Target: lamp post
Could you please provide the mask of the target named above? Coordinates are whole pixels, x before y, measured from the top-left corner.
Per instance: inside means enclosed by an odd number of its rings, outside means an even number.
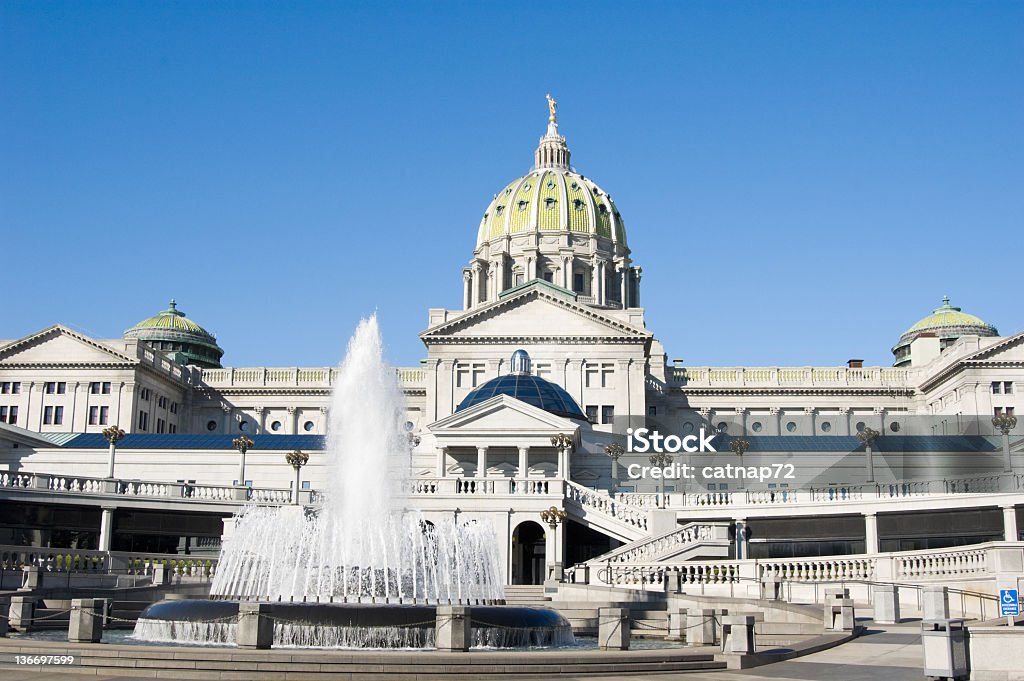
[[[730,449],[739,457],[738,466],[742,467],[743,463],[743,454],[750,449],[750,442],[744,439],[741,438],[735,439],[730,442]],[[745,482],[744,484],[745,477],[739,475],[738,480],[739,489],[744,489]]]
[[[564,570],[562,562],[561,539],[558,528],[565,520],[568,514],[563,510],[552,506],[540,512],[540,519],[549,526],[550,531],[547,535],[550,558],[548,571],[551,579],[562,581],[564,577]]]
[[[559,453],[559,471],[564,479],[569,479],[570,473],[569,451],[573,444],[573,440],[568,434],[560,433],[550,437],[551,444],[557,448]]]
[[[287,463],[292,466],[295,472],[295,483],[293,489],[292,502],[296,506],[299,502],[300,472],[302,467],[309,461],[309,455],[299,450],[295,450],[286,454],[285,458]]]
[[[1004,463],[1004,472],[1012,472],[1012,462],[1009,441],[1009,432],[1018,425],[1016,416],[1005,414],[998,414],[992,420],[993,426],[1001,432],[1003,441]]]
[[[650,455],[649,460],[652,465],[662,469],[672,464],[674,458],[669,454],[661,452]],[[665,508],[665,495],[662,490],[664,489],[663,476],[659,476],[658,490],[657,494],[658,498],[657,508]]]
[[[108,469],[107,478],[113,478],[115,467],[116,443],[125,437],[125,431],[116,425],[114,425],[104,429],[102,432],[109,444],[108,463]]]
[[[867,482],[874,482],[873,461],[873,444],[880,436],[880,432],[869,427],[867,427],[857,433],[856,437],[865,447],[865,458],[867,478]]]
[[[238,486],[245,486],[245,475],[246,453],[255,443],[246,436],[243,435],[232,440],[233,447],[240,453],[238,476]]]
[[[612,466],[611,473],[613,490],[617,491],[619,474],[618,463],[619,458],[626,452],[624,448],[621,444],[613,443],[608,445],[604,448],[604,452],[612,461]]]

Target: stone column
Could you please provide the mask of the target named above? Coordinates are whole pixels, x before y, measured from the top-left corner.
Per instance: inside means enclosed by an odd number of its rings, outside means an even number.
[[[769,430],[768,434],[777,436],[781,434],[781,410],[777,407],[769,407],[768,430]]]
[[[464,289],[463,293],[464,309],[469,309],[473,306],[472,293],[472,271],[468,268],[463,270],[463,277]]]
[[[477,463],[476,478],[483,478],[487,476],[487,462],[488,446],[477,446]]]
[[[865,552],[868,554],[874,554],[879,553],[879,542],[877,522],[877,516],[875,512],[868,512],[863,514],[865,525]]]
[[[222,405],[223,416],[222,419],[222,429],[224,433],[232,433],[231,424],[231,418],[232,408],[226,405]]]
[[[1015,542],[1019,540],[1019,529],[1017,525],[1016,510],[1013,505],[1003,506],[1004,541]]]
[[[266,410],[263,406],[258,406],[254,408],[258,423],[258,428],[257,433],[266,433]]]
[[[528,476],[529,466],[528,460],[529,456],[529,446],[520,446],[518,449],[518,457],[519,455],[518,463],[517,476],[525,480]]]
[[[809,422],[810,427],[809,431],[810,435],[817,435],[817,426],[816,419],[817,409],[813,407],[807,407],[804,411],[805,415]]]
[[[436,475],[440,478],[446,477],[447,461],[447,448],[443,446],[437,446],[436,449],[437,453],[436,468]]]
[[[103,551],[110,551],[113,529],[112,525],[113,521],[114,507],[102,507],[101,521],[98,545],[98,550]]]
[[[851,435],[850,428],[850,409],[846,407],[841,407],[839,410],[839,416],[838,421],[839,429],[838,435],[848,436]]]
[[[749,552],[749,533],[746,525],[745,518],[737,518],[735,521],[735,535],[736,557],[737,560],[747,559]]]
[[[619,266],[615,269],[619,277],[620,301],[622,309],[627,308],[627,297],[626,292],[627,288],[626,283],[627,277],[625,267]]]

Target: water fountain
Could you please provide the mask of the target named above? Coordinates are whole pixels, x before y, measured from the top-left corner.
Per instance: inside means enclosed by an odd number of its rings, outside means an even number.
[[[399,494],[403,478],[409,474],[409,440],[404,428],[405,401],[395,372],[383,362],[381,339],[375,315],[359,323],[340,368],[333,392],[325,452],[327,467],[326,500],[317,512],[295,507],[248,507],[237,517],[234,532],[224,546],[209,601],[184,600],[160,602],[146,609],[136,625],[135,636],[143,640],[200,643],[231,643],[240,599],[281,602],[275,621],[275,645],[327,647],[431,647],[435,607],[439,604],[472,604],[475,643],[488,646],[548,645],[572,642],[571,630],[565,619],[551,610],[502,606],[503,590],[495,532],[487,523],[446,521],[430,523]]]

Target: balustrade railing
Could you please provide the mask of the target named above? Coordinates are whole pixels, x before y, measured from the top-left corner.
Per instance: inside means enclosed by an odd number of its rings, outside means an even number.
[[[566,500],[576,503],[586,511],[597,513],[642,531],[646,532],[648,527],[648,511],[626,503],[622,503],[608,495],[602,494],[571,481],[565,481],[565,496]]]
[[[669,385],[693,387],[740,386],[756,387],[761,386],[874,386],[906,389],[914,387],[907,369],[875,367],[870,368],[824,367],[683,367],[667,367],[666,375]]]
[[[156,566],[161,564],[167,567],[173,576],[209,578],[215,574],[218,562],[218,558],[180,554],[155,554],[77,549],[0,545],[0,570],[14,571],[27,566],[36,566],[46,572],[63,573],[76,572],[100,574],[121,574],[141,576],[151,576]],[[219,539],[203,538],[209,540],[203,544],[211,550],[219,546]]]
[[[337,375],[337,370],[333,368],[264,368],[241,368],[197,369],[198,382],[213,387],[286,385],[293,386],[326,387],[333,385]],[[427,374],[422,368],[395,368],[401,384],[421,384]]]
[[[676,528],[655,536],[635,541],[590,560],[588,563],[595,565],[606,563],[641,563],[654,561],[677,555],[688,547],[714,541],[728,545],[729,541],[729,523],[695,522]]]

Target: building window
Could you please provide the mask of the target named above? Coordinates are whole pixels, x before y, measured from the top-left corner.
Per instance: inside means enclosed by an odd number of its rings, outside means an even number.
[[[604,388],[611,386],[612,379],[611,378],[614,372],[613,363],[605,363],[595,364],[587,364],[585,370],[585,387],[589,388],[600,387]]]
[[[20,389],[21,385],[20,382],[4,382],[0,384],[0,394],[20,394],[21,390]]]
[[[787,432],[795,432],[797,429],[797,425],[795,422],[791,421],[786,424],[786,428]]]
[[[239,422],[239,431],[243,432],[247,431],[248,427],[248,422],[244,420],[243,420]]]
[[[47,394],[66,394],[66,382],[46,382],[44,385],[44,392]]]
[[[9,413],[7,423],[11,425],[16,425],[18,420],[18,414],[19,406],[11,406],[9,409]]]
[[[485,371],[483,363],[473,363],[471,364],[458,364],[456,370],[456,387],[476,387],[482,380]]]
[[[159,396],[157,402],[159,408],[163,409],[167,409],[168,405],[168,398],[164,396]]]
[[[109,407],[107,406],[100,407],[99,420],[100,421],[99,425],[107,425],[108,421]]]
[[[206,427],[208,431],[212,431],[216,430],[217,426],[217,425],[216,421],[212,420],[210,420],[206,425]]]
[[[524,275],[521,273],[516,273],[515,276],[515,281],[514,283],[516,286],[521,285],[524,283]]]
[[[282,426],[281,422],[276,420],[272,422],[270,427],[272,431],[276,432],[280,430]]]
[[[890,430],[894,433],[896,433],[900,431],[901,427],[900,423],[895,421],[891,423],[890,424]]]
[[[111,382],[90,382],[90,394],[111,394]]]
[[[761,422],[757,421],[758,422],[753,422],[751,425],[751,430],[754,432],[761,432],[763,426],[762,426]]]
[[[44,408],[44,412],[43,425],[52,425],[53,413],[53,406],[48,406]]]
[[[315,426],[315,424],[311,421],[306,421],[303,425],[303,430],[307,432],[309,432],[313,430]]]
[[[826,421],[821,423],[820,427],[822,432],[826,433],[830,432],[832,427],[830,422]]]
[[[172,434],[176,433],[177,429],[176,424],[168,424],[168,433]]]
[[[99,408],[95,406],[91,406],[89,410],[89,425],[98,425],[99,413]]]
[[[550,283],[553,282],[553,273],[549,271],[547,271],[543,273],[543,280]]]
[[[158,418],[156,421],[156,433],[164,433],[166,422],[162,419]]]
[[[176,402],[171,402],[169,410],[171,414],[177,414],[178,412],[178,403]]]
[[[588,421],[592,423],[598,423],[598,406],[594,405],[586,405],[586,413]]]
[[[855,427],[857,432],[861,432],[865,430],[866,426],[865,422],[860,421],[862,422],[857,422]]]
[[[1002,415],[1013,416],[1014,414],[1014,407],[1007,407],[1003,408],[997,407],[994,410],[994,416],[998,416]]]
[[[612,424],[614,417],[614,406],[603,406],[601,410],[601,419],[602,424]]]
[[[991,382],[991,390],[992,394],[1002,394],[1002,383],[997,381]]]
[[[581,273],[574,273],[573,278],[573,291],[577,293],[584,293],[584,275]]]
[[[150,389],[146,388],[140,388],[140,399],[144,401],[149,401],[150,399],[151,393]]]
[[[138,427],[140,431],[148,431],[148,413],[140,410],[138,418]]]
[[[44,409],[44,414],[43,421],[44,425],[62,425],[64,408],[63,406],[46,406]]]
[[[648,416],[651,417],[656,417],[657,415],[657,407],[655,406],[652,406],[648,407]]]
[[[1013,393],[1013,382],[1003,382],[1003,393],[1008,395]]]

